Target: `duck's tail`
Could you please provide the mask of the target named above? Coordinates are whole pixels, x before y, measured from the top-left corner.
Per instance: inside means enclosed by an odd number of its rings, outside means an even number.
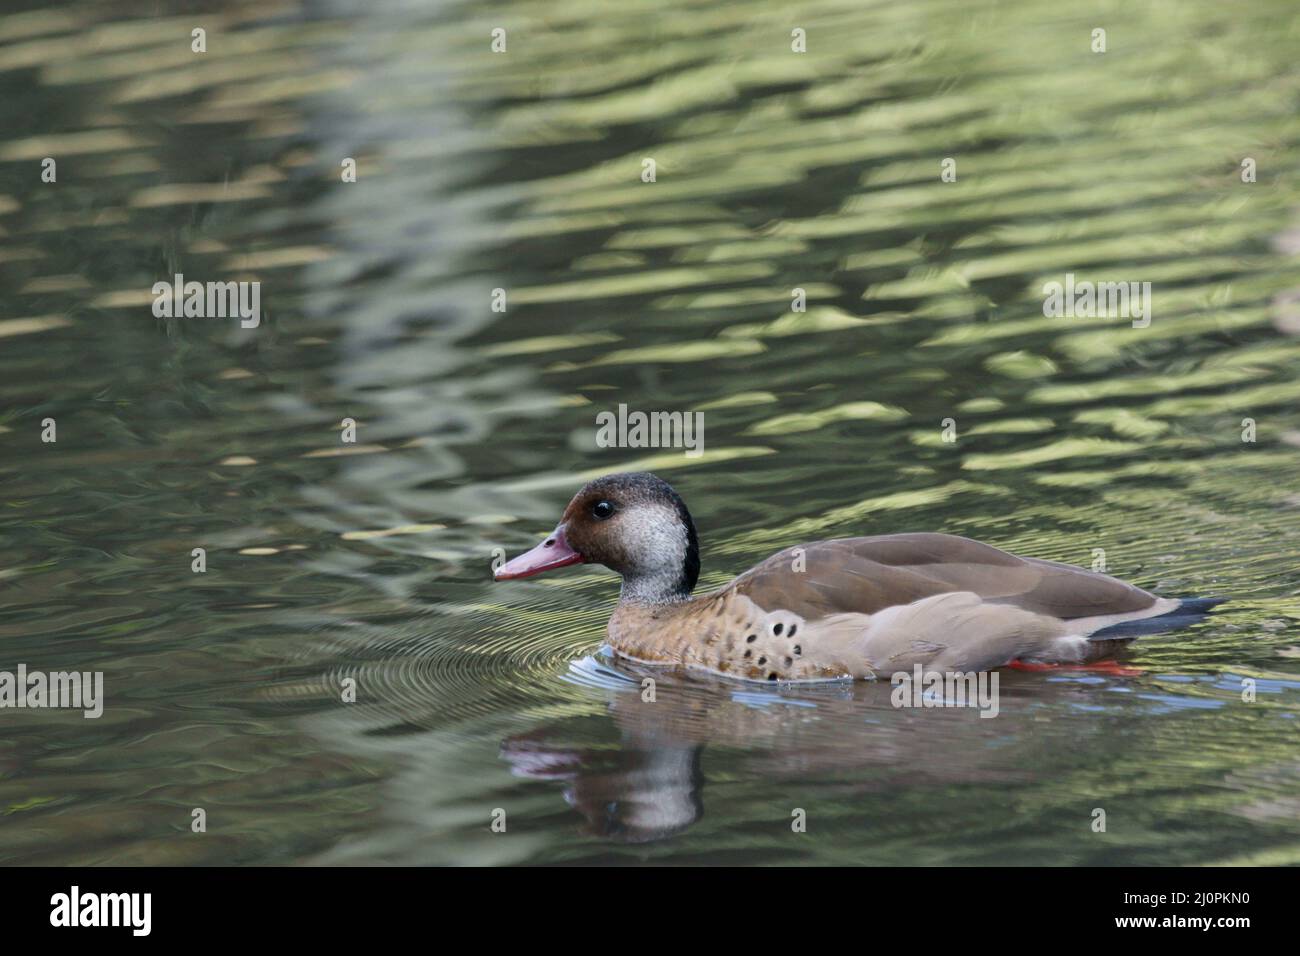
[[[1108,626],[1089,635],[1089,641],[1108,640],[1128,640],[1144,635],[1163,632],[1184,627],[1202,621],[1212,608],[1224,602],[1227,598],[1192,598],[1181,600],[1178,606],[1167,612],[1158,616],[1123,622]]]

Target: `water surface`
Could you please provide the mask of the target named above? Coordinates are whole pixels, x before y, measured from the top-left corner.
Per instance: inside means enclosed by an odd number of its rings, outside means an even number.
[[[1175,864],[1300,862],[1300,493],[1299,24],[1293,4],[966,2],[761,2],[227,3],[214,15],[177,3],[55,2],[0,16],[0,668],[103,670],[109,699],[104,715],[6,710],[0,723],[0,860],[9,863],[570,863]],[[894,709],[882,684],[778,689],[666,679],[644,705],[637,674],[600,651],[617,581],[595,567],[494,587],[490,561],[534,544],[586,476],[651,467],[683,493],[703,534],[704,586],[717,585],[779,548],[823,537],[926,529],[969,535],[1021,553],[1090,566],[1101,548],[1110,572],[1163,594],[1231,597],[1207,623],[1141,641],[1119,672],[1002,675],[1000,712]],[[179,273],[201,281],[260,280],[264,322],[153,317],[151,285]],[[1152,282],[1152,323],[1043,317],[1043,286],[1069,272],[1084,280]],[[595,414],[617,408],[704,412],[706,453],[596,447]],[[40,181],[42,158],[57,157],[57,183]],[[808,53],[790,52],[792,28],[807,30]],[[208,53],[190,51],[195,26],[208,30]],[[507,53],[490,52],[493,28],[507,29]],[[207,549],[207,573],[191,572],[193,548]],[[957,182],[940,182],[943,158],[957,160]],[[40,441],[43,419],[56,419],[58,443]],[[1107,53],[1091,52],[1094,28],[1107,29]]]

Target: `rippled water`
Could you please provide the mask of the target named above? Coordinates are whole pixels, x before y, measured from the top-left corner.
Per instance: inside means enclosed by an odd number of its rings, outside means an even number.
[[[1300,863],[1300,573],[1300,189],[1295,4],[970,2],[756,2],[286,3],[196,12],[188,4],[54,3],[0,15],[0,641],[0,668],[103,670],[109,703],[98,721],[63,711],[0,711],[0,860],[11,863],[492,863],[605,861],[893,863]],[[584,476],[651,467],[680,489],[700,525],[708,586],[801,539],[910,530],[964,533],[1025,554],[1089,565],[1101,547],[1111,572],[1163,594],[1231,597],[1206,624],[1144,640],[1116,673],[1003,674],[1001,712],[893,709],[881,684],[780,690],[662,681],[655,706],[642,705],[638,677],[600,651],[617,582],[594,568],[493,587],[493,548],[515,554],[547,530]],[[151,285],[178,272],[201,281],[261,280],[264,322],[153,318]],[[706,454],[596,447],[594,415],[617,407],[705,412]],[[1064,278],[1153,283],[1152,322],[1044,317],[1042,287]],[[57,183],[40,181],[42,158],[57,158]],[[807,30],[808,53],[791,53],[792,28]],[[507,53],[489,51],[493,28],[507,29]],[[207,548],[208,572],[190,571],[194,547]],[[358,422],[358,443],[339,441],[344,418]],[[939,181],[943,158],[956,158],[957,182]],[[793,288],[806,290],[808,312],[789,311]],[[508,290],[508,312],[490,310],[494,288]],[[196,26],[207,30],[207,53],[190,51]],[[656,159],[657,182],[641,182],[642,159]]]

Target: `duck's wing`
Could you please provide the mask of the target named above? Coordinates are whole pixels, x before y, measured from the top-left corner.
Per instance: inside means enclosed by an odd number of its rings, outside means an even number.
[[[666,632],[675,649],[666,656],[717,672],[763,680],[804,679],[833,676],[871,676],[907,669],[919,663],[931,669],[968,670],[1001,666],[1015,659],[1050,662],[1085,661],[1114,650],[1115,640],[1091,642],[1087,636],[1103,627],[1162,614],[1179,605],[1102,574],[1053,562],[1022,558],[972,540],[943,534],[902,534],[826,541],[781,551],[719,590],[667,611],[674,623],[656,620],[651,632]]]
[[[1163,605],[1154,595],[1110,576],[1055,562],[1020,557],[968,538],[934,533],[916,533],[822,541],[777,553],[734,581],[731,587],[766,610],[784,609],[810,620],[841,613],[874,614],[936,595],[957,592],[971,593],[985,603],[1010,606],[1063,621],[1079,621],[1158,612]]]

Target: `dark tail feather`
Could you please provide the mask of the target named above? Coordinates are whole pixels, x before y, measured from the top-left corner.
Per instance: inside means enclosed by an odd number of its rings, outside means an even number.
[[[1184,627],[1201,621],[1212,608],[1224,602],[1226,598],[1195,598],[1182,600],[1179,606],[1164,614],[1149,618],[1118,623],[1102,629],[1090,635],[1088,640],[1130,639],[1149,634],[1159,633]]]

